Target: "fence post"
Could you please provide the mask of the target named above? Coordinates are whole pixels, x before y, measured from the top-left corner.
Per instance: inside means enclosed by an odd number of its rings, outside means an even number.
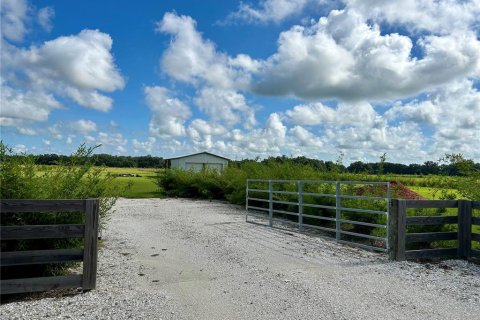
[[[245,217],[245,221],[248,222],[248,206],[249,190],[249,181],[247,178],[246,183],[246,199],[245,208],[246,212]]]
[[[96,285],[97,261],[97,247],[98,227],[99,199],[89,199],[85,201],[85,222],[84,245],[83,265],[82,286],[83,291],[95,289]]]
[[[458,203],[458,257],[464,259],[470,256],[471,248],[471,232],[472,202],[467,200],[459,200]]]
[[[398,229],[397,233],[398,239],[398,247],[396,259],[398,261],[403,261],[407,258],[405,257],[406,243],[406,200],[401,199],[403,200],[399,200],[398,205]]]
[[[390,216],[389,221],[389,249],[388,247],[389,254],[389,258],[392,260],[401,261],[405,260],[405,249],[406,227],[406,200],[392,199],[391,204]]]
[[[390,206],[391,207],[389,212],[390,218],[389,216],[388,235],[389,239],[388,243],[389,247],[387,248],[390,260],[396,260],[398,248],[398,199],[392,199]]]
[[[390,226],[391,212],[391,197],[390,182],[387,182],[387,190],[386,197],[387,195],[386,204],[387,217],[386,222],[387,230],[386,228],[387,233],[386,240],[386,249],[389,250],[390,250],[390,232],[391,228],[388,226]]]
[[[341,199],[340,197],[341,193],[341,189],[340,182],[337,181],[336,184],[336,220],[335,218],[336,224],[336,240],[340,240],[341,238],[341,232],[340,234],[341,228],[341,221],[340,223],[341,215]]]
[[[299,217],[298,215],[299,231],[302,232],[303,232],[303,184],[301,181],[297,181],[298,189],[298,211]]]
[[[272,190],[273,192],[272,185],[272,180],[269,180],[269,226],[272,227],[273,225],[272,219],[273,217],[273,195]]]

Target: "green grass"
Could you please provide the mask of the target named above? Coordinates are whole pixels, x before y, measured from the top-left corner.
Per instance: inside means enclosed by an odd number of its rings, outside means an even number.
[[[438,201],[439,193],[437,188],[428,187],[410,186],[407,185],[408,188],[417,193],[423,197],[427,199],[433,200],[437,199]],[[453,189],[445,189],[450,193],[455,194],[457,198],[462,198],[460,194],[457,190]]]
[[[159,188],[157,184],[157,173],[158,169],[152,168],[106,168],[106,172],[115,175],[127,174],[136,175],[135,177],[123,177],[119,176],[115,177],[113,181],[125,191],[122,191],[121,196],[127,198],[159,198],[164,196],[164,194]]]

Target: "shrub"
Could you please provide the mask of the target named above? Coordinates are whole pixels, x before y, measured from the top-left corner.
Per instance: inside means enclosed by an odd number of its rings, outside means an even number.
[[[14,154],[11,149],[0,141],[0,199],[76,199],[99,198],[100,202],[99,214],[100,218],[100,226],[102,227],[110,214],[117,198],[118,191],[112,183],[113,177],[105,173],[102,168],[94,168],[92,154],[95,148],[81,145],[70,158],[59,163],[55,166],[40,166],[35,164],[35,156]],[[83,223],[83,214],[69,213],[53,213],[0,213],[1,225],[70,224]],[[39,239],[29,240],[1,241],[1,251],[71,248],[81,247],[83,242],[79,239]],[[41,265],[30,269],[20,268],[13,270],[17,276],[19,272],[29,274],[44,274],[63,270],[67,265]],[[2,278],[12,276],[12,268],[2,268]]]

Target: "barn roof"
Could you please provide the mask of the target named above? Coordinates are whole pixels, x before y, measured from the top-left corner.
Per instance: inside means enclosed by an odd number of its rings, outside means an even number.
[[[206,154],[223,159],[230,161],[232,161],[228,158],[224,157],[208,152],[204,152],[206,151],[202,152],[201,152],[178,157],[168,158],[165,160],[170,160],[184,158],[188,157],[202,154]]]

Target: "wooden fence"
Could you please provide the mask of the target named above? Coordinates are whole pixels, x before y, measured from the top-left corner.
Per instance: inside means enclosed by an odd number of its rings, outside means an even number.
[[[471,245],[472,241],[480,241],[480,234],[472,232],[472,225],[480,225],[480,217],[473,217],[472,214],[473,209],[480,209],[480,201],[456,200],[392,200],[391,217],[389,221],[390,234],[389,245],[389,251],[390,259],[400,261],[408,259],[447,257],[463,258],[476,257],[480,257],[480,250],[472,249]],[[437,208],[441,209],[452,208],[457,208],[457,215],[453,216],[407,216],[407,208]],[[427,242],[425,243],[443,240],[456,240],[457,244],[455,248],[443,248],[427,249],[407,250],[406,243],[419,242]],[[457,231],[438,232],[409,233],[407,227],[411,226],[442,225],[453,224],[457,225]]]
[[[29,225],[1,226],[1,240],[68,238],[83,238],[84,249],[67,249],[1,252],[0,267],[13,266],[72,262],[79,261],[83,262],[83,274],[77,275],[56,276],[0,280],[0,294],[5,294],[44,291],[61,288],[81,288],[85,291],[94,289],[96,285],[98,220],[99,203],[98,199],[90,199],[86,200],[1,200],[0,212],[5,213],[59,212],[67,214],[71,212],[81,212],[85,214],[84,224]]]

